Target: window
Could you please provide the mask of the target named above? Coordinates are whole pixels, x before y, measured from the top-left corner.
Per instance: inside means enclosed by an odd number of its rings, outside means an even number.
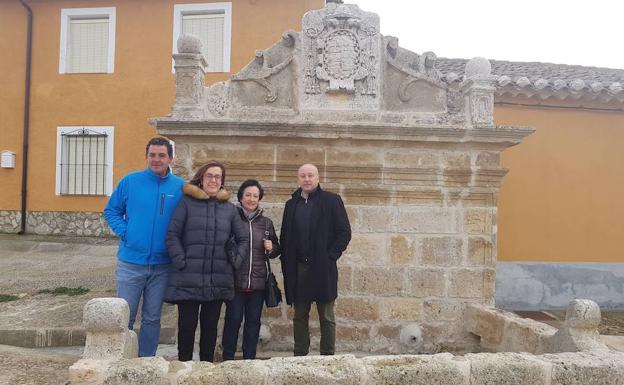
[[[57,130],[56,195],[110,195],[112,191],[113,138],[113,127],[59,127]]]
[[[114,73],[115,35],[116,8],[110,8],[73,8],[61,10],[61,33],[59,73]]]
[[[176,4],[174,7],[174,20],[173,53],[177,53],[177,40],[181,34],[191,34],[196,36],[202,41],[202,52],[208,63],[207,72],[230,72],[231,28],[231,3],[199,3],[197,4]]]

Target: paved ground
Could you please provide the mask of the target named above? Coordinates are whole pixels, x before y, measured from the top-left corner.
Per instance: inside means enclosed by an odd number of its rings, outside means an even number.
[[[67,355],[56,352],[52,353],[43,351],[36,349],[26,349],[3,345],[0,345],[0,384],[5,385],[65,385],[68,381],[68,369],[79,357],[72,355]]]
[[[55,338],[41,339],[43,335],[53,336],[51,332],[67,330],[74,333],[74,340],[79,342],[83,306],[90,298],[115,296],[114,273],[116,241],[112,239],[26,236],[0,234],[0,295],[18,295],[18,300],[0,303],[0,384],[34,385],[47,384],[65,384],[67,377],[67,368],[80,357],[81,347],[34,349],[26,349],[1,344],[36,346],[26,340],[31,339],[40,345],[52,344]],[[612,335],[603,337],[609,345],[624,351],[624,311],[604,311],[600,333]],[[88,293],[77,296],[43,294],[37,293],[43,289],[53,289],[61,286],[74,288],[81,287],[89,289]],[[175,331],[176,317],[173,306],[166,306],[163,316],[163,327]],[[175,345],[161,345],[158,354],[168,359],[174,359],[177,354]],[[548,322],[557,327],[566,314],[560,311],[548,311],[551,318]]]

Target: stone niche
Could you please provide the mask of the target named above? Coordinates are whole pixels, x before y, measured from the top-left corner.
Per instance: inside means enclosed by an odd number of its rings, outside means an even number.
[[[352,5],[327,2],[326,8],[304,14],[301,32],[287,31],[273,47],[258,51],[252,61],[228,81],[204,86],[205,63],[197,38],[183,35],[178,43],[180,53],[175,55],[176,97],[170,116],[150,120],[160,133],[176,142],[175,172],[188,179],[202,163],[215,158],[227,166],[227,186],[234,191],[245,178],[258,178],[267,190],[262,204],[279,229],[283,205],[296,187],[296,169],[303,163],[315,163],[319,168],[322,188],[339,193],[345,201],[353,230],[353,240],[339,262],[339,298],[336,305],[338,350],[378,353],[457,352],[478,351],[479,339],[463,327],[467,303],[494,305],[496,250],[497,195],[506,170],[500,166],[500,151],[517,144],[534,130],[527,128],[493,126],[493,78],[488,60],[475,58],[466,64],[465,78],[460,82],[447,82],[436,68],[436,55],[430,52],[417,54],[399,47],[398,39],[379,34],[379,17]],[[292,350],[292,309],[285,305],[264,312],[263,350]],[[312,352],[318,347],[318,324],[312,322]],[[280,277],[278,262],[273,265]]]

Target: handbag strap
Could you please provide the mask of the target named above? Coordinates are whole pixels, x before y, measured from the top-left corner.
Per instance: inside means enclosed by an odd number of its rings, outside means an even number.
[[[267,280],[272,272],[269,258],[268,257],[268,253],[266,249],[264,251],[265,258],[265,262],[267,266]],[[264,217],[265,225],[265,229],[264,233],[265,237],[263,240],[265,239],[269,239],[270,232],[269,229],[269,223],[268,218]]]

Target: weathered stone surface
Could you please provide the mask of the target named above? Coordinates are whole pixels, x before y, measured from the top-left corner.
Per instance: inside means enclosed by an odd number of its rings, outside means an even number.
[[[341,296],[336,300],[335,311],[336,317],[345,319],[348,321],[373,321],[379,319],[380,311],[379,306],[379,302],[374,299],[367,297],[349,297]]]
[[[138,344],[137,337],[134,331],[128,330],[129,316],[129,308],[127,302],[120,298],[96,298],[89,301],[84,307],[83,324],[87,333],[83,358],[87,359],[104,360],[118,360],[122,358],[132,358],[137,356],[138,348]]]
[[[445,271],[442,269],[411,269],[408,274],[408,294],[417,297],[442,297],[446,296],[446,284],[447,280]]]
[[[449,208],[406,208],[403,210],[399,211],[397,219],[397,231],[402,232],[425,234],[452,234],[457,233],[457,210]]]
[[[254,385],[260,383],[266,383],[269,373],[269,369],[264,361],[254,360],[249,360],[245,361],[230,361],[224,362],[218,365],[210,365],[191,372],[181,377],[179,385],[204,385],[208,384],[221,385]]]
[[[345,254],[340,259],[344,258],[344,263],[351,265],[364,266],[385,266],[388,262],[387,258],[386,245],[387,238],[385,234],[357,234],[350,242]]]
[[[601,319],[600,309],[594,301],[583,299],[576,299],[571,301],[567,309],[565,322],[562,326],[548,342],[548,352],[559,352],[597,350],[608,350],[607,346],[600,340],[598,330]]]
[[[476,154],[475,165],[478,167],[498,167],[500,164],[500,154],[496,152],[489,152],[483,151]]]
[[[421,239],[421,247],[420,260],[423,265],[446,266],[457,266],[462,265],[463,253],[462,247],[463,243],[462,239],[451,237],[433,237]]]
[[[111,385],[170,385],[168,377],[169,363],[161,357],[151,357],[149,358],[137,358],[129,360],[123,360],[112,362],[103,375],[104,379],[102,384]]]
[[[423,301],[418,298],[389,298],[384,300],[380,303],[381,309],[381,314],[383,319],[387,319],[401,321],[416,321],[422,319],[423,307]]]
[[[394,265],[412,264],[415,258],[415,251],[414,246],[412,240],[402,235],[391,236],[390,241],[389,254],[391,263],[396,264]]]
[[[424,309],[424,319],[428,321],[454,321],[458,319],[461,319],[466,305],[462,302],[445,299],[428,299],[424,301],[423,311]]]
[[[267,383],[274,385],[312,385],[321,383],[323,384],[358,385],[366,382],[366,368],[362,361],[357,359],[351,355],[340,355],[342,356],[324,357],[305,357],[273,358],[267,361],[266,365],[269,370],[267,378]]]
[[[464,385],[468,383],[470,368],[469,362],[464,359],[452,356],[451,354],[446,353],[429,356],[389,356],[367,357],[362,359],[368,370],[369,376],[369,384],[401,385],[405,384],[422,385]]]
[[[487,298],[488,304],[493,298],[493,291],[489,293],[491,287],[495,280],[493,269],[477,269],[473,270],[467,269],[454,269],[449,272],[449,296],[453,298]]]
[[[486,351],[497,351],[541,353],[549,350],[550,341],[557,329],[546,324],[526,318],[522,318],[513,313],[480,304],[471,303],[466,306],[465,321],[466,330],[481,337],[481,350]]]
[[[127,330],[129,321],[129,308],[127,302],[120,298],[96,298],[89,301],[85,306],[83,312],[83,325],[87,332],[122,332]]]
[[[396,207],[377,207],[355,206],[347,208],[352,225],[352,229],[360,233],[366,233],[370,232],[379,233],[392,233],[396,228],[396,218],[398,210]]]
[[[551,364],[544,361],[526,354],[508,353],[491,354],[484,353],[480,354],[469,354],[465,356],[470,362],[470,385],[506,385],[510,384],[525,385],[550,385]]]
[[[483,235],[492,233],[492,215],[489,209],[466,209],[464,212],[464,230],[469,234]]]
[[[27,212],[27,221],[26,232],[41,235],[67,235],[90,236],[110,236],[114,235],[106,223],[101,213],[93,212],[44,212]],[[0,217],[0,232],[9,233],[14,233],[19,230],[21,214],[19,211],[0,211],[6,215]]]
[[[624,384],[624,356],[621,352],[609,351],[599,351],[597,352],[563,353],[551,355],[546,355],[542,356],[543,359],[551,362],[553,366],[552,371],[551,385],[620,385]]]
[[[494,267],[495,263],[495,259],[493,256],[493,245],[491,241],[487,239],[480,237],[470,237],[468,240],[468,264],[475,266],[483,266]]]
[[[355,293],[362,294],[370,294],[383,297],[386,296],[400,296],[404,294],[405,290],[405,274],[403,269],[380,267],[359,267],[353,269],[353,289]]]

